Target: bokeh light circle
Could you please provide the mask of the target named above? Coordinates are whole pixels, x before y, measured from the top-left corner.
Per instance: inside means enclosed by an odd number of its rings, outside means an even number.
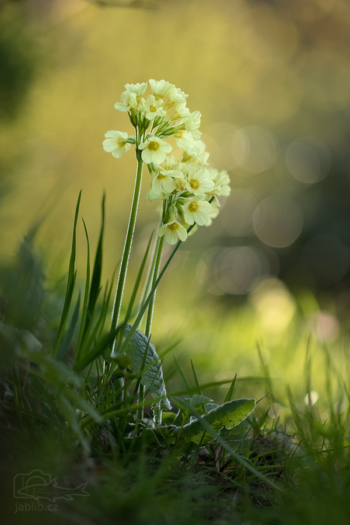
[[[277,248],[287,247],[293,243],[299,236],[302,230],[303,224],[303,219],[301,211],[294,201],[286,197],[278,195],[274,195],[266,198],[256,207],[253,217],[253,228],[258,238],[263,242],[269,246]]]
[[[284,284],[280,280],[273,278],[268,278],[261,281],[254,289],[250,296],[251,303],[258,317],[261,327],[268,332],[272,334],[279,334],[286,330],[290,324],[294,316],[296,307],[294,299]]]
[[[232,140],[232,149],[236,162],[246,171],[253,174],[261,173],[269,169],[275,163],[277,152],[277,144],[272,134],[265,129],[255,126],[248,126],[237,131]]]
[[[251,290],[262,275],[268,273],[269,269],[269,264],[265,255],[260,250],[250,247],[243,246],[237,247],[227,248],[219,251],[214,263],[214,275],[217,283],[221,289],[230,294],[239,295],[246,294]]]
[[[313,137],[304,137],[293,141],[288,147],[286,155],[286,162],[287,168],[291,175],[298,181],[308,184],[316,183],[325,178],[329,172],[331,165],[331,154],[329,149],[325,143],[318,139]]]

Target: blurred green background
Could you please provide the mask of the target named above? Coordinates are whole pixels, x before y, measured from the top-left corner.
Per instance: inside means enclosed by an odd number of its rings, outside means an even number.
[[[131,152],[118,161],[101,149],[104,133],[111,129],[132,132],[126,115],[113,110],[125,83],[165,78],[189,94],[188,108],[201,111],[203,139],[207,144],[213,166],[230,171],[233,192],[210,229],[202,228],[184,244],[158,290],[153,333],[154,341],[164,347],[180,336],[179,353],[193,358],[204,380],[225,379],[237,372],[239,377],[261,375],[261,366],[256,349],[258,341],[278,392],[284,392],[286,382],[303,392],[306,386],[300,383],[308,337],[316,371],[324,359],[322,347],[327,344],[340,371],[348,366],[347,350],[350,297],[349,283],[350,269],[350,150],[350,3],[346,0],[226,0],[112,1],[56,0],[0,1],[0,224],[1,265],[10,264],[19,242],[35,219],[47,214],[36,243],[44,255],[49,288],[65,274],[68,262],[74,208],[79,190],[83,188],[82,211],[93,246],[97,241],[100,217],[100,200],[104,189],[107,194],[107,220],[104,267],[104,280],[109,279],[121,256],[134,182],[135,160]],[[150,183],[145,172],[130,271],[136,272],[150,234],[157,223],[156,203],[143,202]],[[81,223],[78,241],[78,279],[83,283],[86,247]],[[314,391],[321,390],[324,377],[316,373]],[[240,383],[245,393],[249,383]]]

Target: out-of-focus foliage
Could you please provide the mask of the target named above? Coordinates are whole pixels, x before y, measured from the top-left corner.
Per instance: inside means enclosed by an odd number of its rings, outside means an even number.
[[[1,66],[0,87],[0,118],[8,120],[15,118],[19,113],[26,101],[34,79],[37,59],[35,51],[35,43],[31,37],[26,34],[23,22],[18,18],[5,16],[0,18],[0,62]]]
[[[4,66],[11,63],[10,74],[3,75],[6,86],[15,85],[15,89],[7,88],[6,112],[14,113],[12,108],[22,107],[22,113],[10,127],[3,122],[0,132],[6,173],[11,160],[11,181],[17,188],[2,211],[7,228],[2,230],[2,242],[6,254],[15,246],[15,239],[52,190],[61,195],[67,186],[77,190],[82,187],[90,197],[105,187],[110,189],[112,228],[107,232],[110,268],[114,265],[115,249],[126,223],[128,195],[133,185],[132,159],[123,159],[118,165],[102,153],[101,142],[105,129],[118,128],[120,117],[114,112],[113,104],[124,83],[150,77],[170,79],[190,93],[189,106],[203,112],[205,137],[215,165],[229,170],[235,187],[213,229],[201,233],[192,243],[203,255],[209,273],[202,273],[203,286],[212,294],[247,295],[263,276],[282,276],[294,289],[304,285],[334,291],[349,278],[348,152],[347,141],[349,92],[350,8],[344,0],[277,1],[273,2],[184,1],[155,3],[157,10],[142,9],[148,3],[116,2],[114,8],[77,0],[71,2],[36,2],[9,2],[1,9],[1,17],[7,27],[1,41],[14,37],[16,44],[6,57]],[[67,210],[73,201],[69,190],[49,219],[42,238],[47,248],[59,242],[50,235],[53,224],[60,222],[62,230],[59,239],[68,238]],[[29,82],[31,67],[30,51],[38,44],[42,50],[41,70],[34,83]],[[18,12],[30,32],[32,45],[27,45],[23,31],[16,31]],[[84,214],[94,225],[97,211],[90,205]],[[148,222],[154,220],[154,212],[144,209]]]

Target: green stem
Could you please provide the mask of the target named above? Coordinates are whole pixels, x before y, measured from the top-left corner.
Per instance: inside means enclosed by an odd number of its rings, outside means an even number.
[[[152,287],[154,286],[156,281],[158,277],[161,259],[163,246],[164,242],[164,236],[159,238],[156,246],[154,267],[152,283]],[[151,333],[151,330],[156,293],[154,292],[151,299],[148,309],[147,316],[145,332],[146,337],[149,338]],[[161,424],[162,414],[161,409],[155,412],[156,425],[157,423],[158,427]],[[139,403],[142,403],[143,398],[144,394],[144,387],[140,383],[139,398]],[[143,405],[139,410],[139,419],[143,419]]]
[[[163,245],[164,243],[164,235],[162,238],[158,237],[156,246],[151,267],[150,276],[152,280],[152,286],[154,286],[158,276],[161,259]],[[154,308],[155,298],[155,293],[154,293],[148,308],[145,332],[146,337],[149,338],[151,332],[151,328]],[[138,401],[140,405],[141,405],[143,401],[144,393],[144,387],[140,382],[139,389]],[[139,406],[137,418],[138,420],[142,420],[144,416],[143,410],[143,406]],[[157,419],[159,421],[159,414]],[[147,289],[144,291],[147,293]]]
[[[128,266],[132,244],[135,228],[138,206],[141,188],[143,163],[141,157],[141,152],[136,149],[137,165],[137,169],[135,185],[133,198],[129,221],[122,259],[119,274],[117,288],[113,308],[111,327],[111,331],[117,327],[119,320],[121,309],[123,293],[125,284]],[[112,355],[115,350],[116,341],[114,341]]]
[[[160,239],[161,238],[157,237],[153,250],[151,264],[150,264],[144,289],[138,310],[140,310],[146,299],[150,289],[154,272],[155,261]],[[140,324],[141,326],[142,321],[142,319]]]
[[[153,287],[158,277],[161,259],[164,241],[164,235],[159,239],[159,243],[157,245],[157,250],[155,254],[155,260],[153,277],[152,282],[152,287]],[[153,316],[156,292],[152,296],[148,309],[146,324],[145,334],[148,339],[151,333],[151,329]]]

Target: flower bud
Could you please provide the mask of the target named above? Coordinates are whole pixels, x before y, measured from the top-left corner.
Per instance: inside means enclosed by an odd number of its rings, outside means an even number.
[[[135,127],[137,126],[137,116],[135,112],[133,111],[132,113],[131,111],[129,112],[128,113],[130,121],[134,128]]]

